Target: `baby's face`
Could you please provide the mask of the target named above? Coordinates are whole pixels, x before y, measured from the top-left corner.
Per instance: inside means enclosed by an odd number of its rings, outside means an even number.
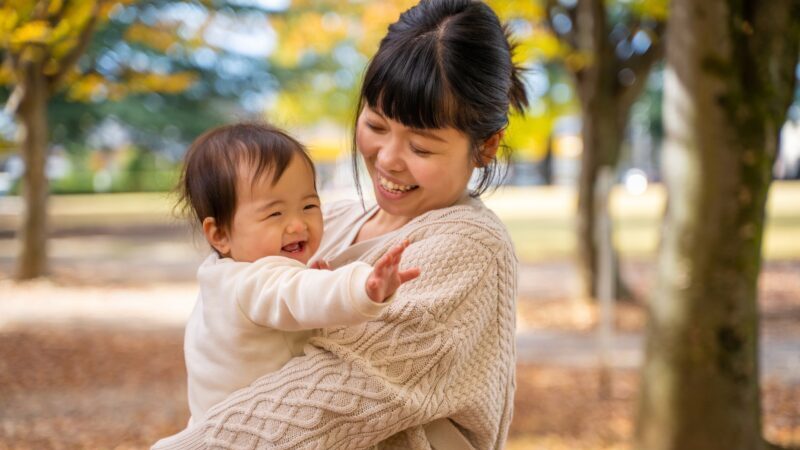
[[[284,256],[306,264],[319,247],[323,229],[320,202],[314,183],[313,171],[301,157],[295,155],[275,186],[271,185],[272,180],[269,174],[251,184],[251,177],[245,171],[237,182],[237,205],[229,237],[230,255],[236,261],[252,262],[266,256]]]

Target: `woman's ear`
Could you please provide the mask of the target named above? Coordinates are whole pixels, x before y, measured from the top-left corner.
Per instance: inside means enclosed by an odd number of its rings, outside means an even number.
[[[488,165],[495,159],[506,130],[502,129],[488,138],[484,143],[481,151],[479,167],[484,167]]]
[[[228,232],[224,229],[218,226],[215,219],[211,217],[207,217],[203,220],[202,225],[203,233],[210,245],[222,255],[225,256],[229,255],[230,251],[230,241]]]

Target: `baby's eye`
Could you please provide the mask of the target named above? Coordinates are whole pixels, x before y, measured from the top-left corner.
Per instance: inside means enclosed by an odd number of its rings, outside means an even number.
[[[304,207],[304,210],[310,210],[316,208],[320,207],[319,206],[315,204],[309,204]]]
[[[281,213],[279,212],[275,212],[268,215],[267,218],[272,218],[281,216]]]

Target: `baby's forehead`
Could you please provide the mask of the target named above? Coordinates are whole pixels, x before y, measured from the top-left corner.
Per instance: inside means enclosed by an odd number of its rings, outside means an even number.
[[[267,197],[279,199],[286,201],[304,198],[310,196],[317,196],[314,168],[303,158],[295,156],[291,162],[279,172],[273,167],[258,168],[247,164],[241,164],[237,173],[237,195],[256,197]]]

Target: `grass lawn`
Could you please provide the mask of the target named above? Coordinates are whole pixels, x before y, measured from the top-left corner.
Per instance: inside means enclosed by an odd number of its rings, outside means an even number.
[[[508,228],[521,260],[528,262],[571,258],[575,249],[575,207],[577,202],[574,190],[556,187],[552,188],[507,188],[487,198],[486,203],[497,212]],[[615,245],[624,257],[648,259],[656,256],[666,196],[664,188],[656,184],[641,196],[631,196],[619,187],[612,192],[611,207]],[[764,256],[770,260],[791,260],[800,259],[800,183],[775,182],[771,189],[767,207],[767,224],[764,237]]]
[[[521,260],[527,262],[571,258],[575,250],[574,217],[576,201],[574,189],[563,187],[507,187],[485,197],[485,201],[507,225]],[[51,221],[55,228],[66,229],[89,227],[144,226],[177,224],[181,222],[173,215],[174,196],[166,193],[138,193],[134,194],[111,194],[52,196],[50,205]],[[613,191],[611,202],[615,244],[624,257],[651,258],[655,255],[659,241],[661,220],[666,197],[663,186],[653,184],[644,195],[632,196],[619,187]],[[774,260],[800,259],[800,182],[775,182],[772,187],[768,204],[768,217],[764,243],[765,259]],[[18,225],[22,208],[21,199],[12,197],[0,198],[0,230],[14,230]],[[344,192],[323,192],[323,202],[352,195]]]

